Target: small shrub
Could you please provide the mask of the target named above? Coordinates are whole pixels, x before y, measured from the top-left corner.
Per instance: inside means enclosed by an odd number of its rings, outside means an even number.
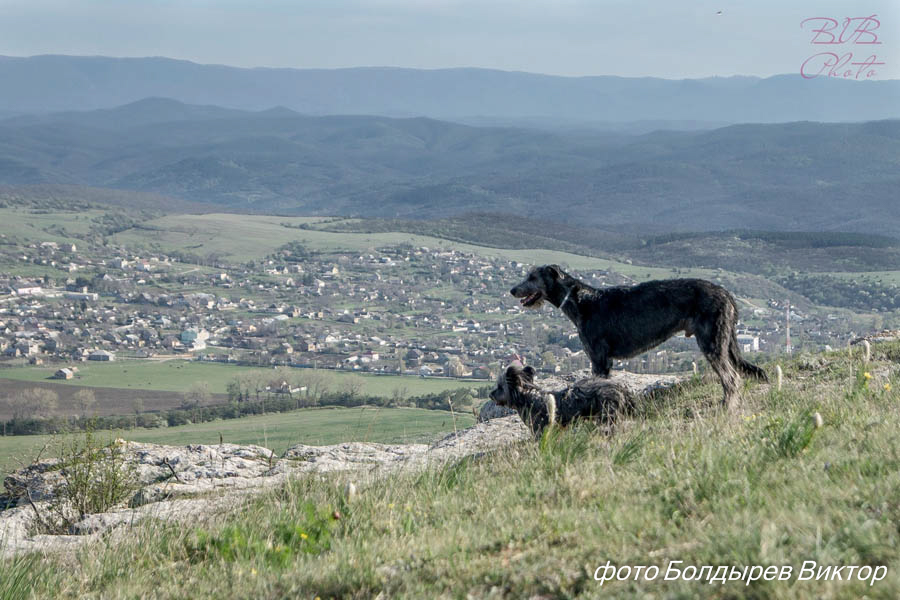
[[[72,525],[87,515],[105,512],[129,498],[137,489],[137,480],[133,467],[127,461],[124,444],[117,442],[103,444],[89,428],[83,435],[65,440],[60,444],[58,456],[60,460],[58,468],[62,481],[50,506],[49,515],[40,519],[45,533],[67,533]]]
[[[39,560],[37,555],[33,554],[6,559],[0,562],[0,600],[22,600],[33,597],[32,592],[33,582]]]
[[[764,442],[766,451],[779,458],[791,458],[795,457],[805,450],[812,441],[816,428],[812,410],[806,410],[788,421],[778,417],[771,419],[764,429]]]
[[[299,522],[278,522],[269,531],[263,531],[252,525],[243,523],[227,526],[218,532],[212,533],[205,530],[197,530],[192,538],[185,541],[188,556],[193,563],[215,560],[234,562],[260,559],[272,566],[285,567],[300,554],[318,555],[330,550],[334,520],[329,511],[319,508],[308,501],[301,506],[302,517]]]
[[[550,428],[545,431],[539,443],[540,454],[545,458],[545,463],[553,465],[560,464],[571,464],[577,462],[589,453],[593,442],[598,438],[601,429],[596,423],[590,420],[580,420],[564,429],[557,427]]]
[[[645,436],[643,432],[639,432],[627,440],[613,453],[612,462],[614,466],[624,466],[632,462],[638,458],[641,453],[645,440]]]
[[[437,481],[444,489],[451,490],[461,485],[470,475],[471,467],[476,459],[470,456],[467,456],[455,462],[450,463],[443,467],[439,472]]]

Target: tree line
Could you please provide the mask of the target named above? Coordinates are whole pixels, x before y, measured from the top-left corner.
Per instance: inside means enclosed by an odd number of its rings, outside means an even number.
[[[486,386],[474,390],[464,388],[408,397],[404,388],[396,388],[389,397],[369,395],[364,392],[361,382],[351,381],[337,389],[331,390],[321,381],[312,390],[308,385],[303,392],[286,391],[271,384],[259,387],[259,379],[241,375],[228,382],[228,402],[215,404],[206,382],[196,382],[183,395],[183,402],[180,408],[157,411],[143,411],[143,403],[139,398],[134,401],[135,413],[128,415],[97,416],[93,411],[96,401],[92,390],[81,390],[75,395],[76,407],[81,414],[77,416],[55,414],[58,408],[58,395],[52,390],[37,387],[24,390],[7,400],[13,411],[13,418],[0,422],[0,433],[6,435],[56,434],[75,431],[167,427],[297,410],[302,408],[331,406],[352,407],[368,405],[388,408],[411,407],[433,410],[471,411],[476,398],[486,398],[490,388]]]

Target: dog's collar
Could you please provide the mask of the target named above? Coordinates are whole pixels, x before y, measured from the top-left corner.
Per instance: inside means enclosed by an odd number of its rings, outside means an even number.
[[[561,309],[570,298],[575,288],[570,288],[568,292],[561,303],[559,305],[559,309]]]

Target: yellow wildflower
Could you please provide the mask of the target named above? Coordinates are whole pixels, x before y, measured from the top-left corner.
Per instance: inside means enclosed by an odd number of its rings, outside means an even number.
[[[884,390],[888,392],[890,392],[892,388],[891,384],[889,382],[884,384]]]
[[[308,535],[305,533],[301,533],[300,535],[301,539],[305,540],[308,539]]]
[[[864,378],[867,379],[867,380],[872,378],[872,375],[868,372],[864,372]]]

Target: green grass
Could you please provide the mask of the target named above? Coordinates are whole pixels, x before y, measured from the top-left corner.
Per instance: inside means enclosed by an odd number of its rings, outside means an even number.
[[[253,444],[271,448],[278,456],[288,447],[295,444],[325,445],[348,441],[363,441],[393,443],[433,440],[438,434],[469,426],[474,422],[473,414],[408,408],[333,408],[327,407],[289,412],[157,429],[138,429],[126,431],[101,431],[96,435],[110,437],[122,437],[130,440],[171,445],[202,444],[218,444],[220,433],[225,443]],[[0,437],[0,481],[4,473],[31,462],[55,436],[12,436]]]
[[[816,275],[825,275],[847,280],[858,280],[867,279],[879,281],[886,285],[900,285],[900,270],[894,270],[890,271],[875,271],[853,272],[828,272],[816,273]]]
[[[179,360],[158,361],[150,360],[120,360],[112,362],[94,362],[80,363],[78,376],[70,380],[59,380],[49,379],[59,367],[36,367],[26,366],[0,369],[0,378],[78,386],[183,392],[188,390],[193,383],[200,381],[208,383],[211,393],[225,394],[228,382],[240,375],[259,374],[266,382],[279,376],[274,370],[215,363]],[[340,389],[348,378],[359,377],[363,381],[360,393],[373,396],[390,397],[397,388],[406,388],[407,396],[420,395],[464,388],[472,388],[486,385],[484,381],[444,378],[425,378],[413,376],[359,374],[343,371],[300,369],[287,369],[277,372],[302,383],[314,375],[323,379],[325,386],[332,391]]]
[[[167,216],[146,222],[146,226],[154,228],[152,239],[166,250],[187,250],[196,254],[223,253],[233,259],[243,261],[265,257],[278,247],[290,241],[299,241],[312,250],[328,252],[359,252],[376,248],[404,243],[435,248],[455,249],[488,257],[502,257],[531,264],[558,263],[574,269],[613,270],[638,280],[672,277],[671,268],[642,267],[612,260],[583,256],[559,251],[536,249],[500,249],[456,242],[433,237],[399,232],[383,233],[339,233],[284,227],[281,223],[297,224],[317,220],[313,218],[223,214]],[[115,235],[116,243],[135,244],[146,244],[148,239],[147,230],[129,230]],[[707,269],[684,269],[681,276],[710,277],[715,271]]]
[[[101,210],[35,212],[31,209],[9,208],[0,208],[0,235],[37,242],[44,241],[67,242],[81,244],[81,240],[48,232],[44,229],[62,226],[67,232],[82,234],[87,233],[91,224],[91,219],[102,215],[107,211]]]
[[[142,246],[157,245],[164,250],[181,250],[198,254],[221,253],[238,262],[262,258],[289,241],[299,241],[314,250],[326,252],[356,252],[403,243],[420,246],[452,248],[485,256],[502,257],[531,264],[559,263],[574,269],[614,270],[638,281],[672,277],[672,268],[642,267],[614,260],[589,257],[558,251],[542,249],[497,249],[445,240],[435,237],[398,232],[376,233],[329,232],[285,227],[283,223],[295,225],[322,220],[317,217],[288,217],[213,213],[201,215],[168,215],[149,221],[145,225],[153,230],[133,229],[116,234],[113,238],[116,242]],[[45,228],[60,225],[70,232],[86,233],[91,218],[102,215],[104,211],[34,213],[26,209],[1,208],[0,213],[0,233],[33,241],[80,242],[74,239],[45,232]],[[824,274],[850,279],[862,277],[880,278],[887,284],[900,284],[900,270],[869,272],[829,272]],[[679,276],[711,278],[717,271],[710,269],[682,269]],[[31,275],[55,274],[24,265],[14,274]]]
[[[900,591],[900,419],[897,375],[900,345],[876,346],[872,364],[836,352],[815,363],[801,358],[784,365],[787,383],[782,391],[748,384],[740,414],[723,414],[714,407],[720,391],[713,381],[696,381],[646,404],[609,435],[584,427],[552,434],[539,443],[527,442],[442,467],[363,483],[353,500],[342,495],[344,475],[300,479],[261,496],[224,518],[190,527],[164,523],[141,524],[112,547],[99,543],[73,555],[40,557],[30,568],[29,588],[35,597],[138,597],[149,592],[159,598],[373,598],[575,598],[898,598]],[[669,560],[685,565],[793,566],[792,580],[715,583],[663,580]],[[887,577],[873,586],[861,581],[797,581],[796,573],[807,559],[822,565],[887,565]],[[615,565],[657,565],[663,572],[653,581],[593,581],[594,570],[608,561]],[[813,413],[823,416],[824,426],[816,429]]]

